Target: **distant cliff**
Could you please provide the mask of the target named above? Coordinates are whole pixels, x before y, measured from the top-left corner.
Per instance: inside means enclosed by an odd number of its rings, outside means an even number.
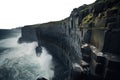
[[[29,25],[22,28],[22,36],[19,41],[22,42],[27,41],[25,42],[38,41],[39,47],[44,46],[48,47],[48,49],[50,49],[48,46],[54,47],[63,51],[62,53],[57,52],[53,54],[52,54],[55,58],[57,55],[57,57],[64,65],[68,67],[69,70],[73,70],[77,68],[75,67],[79,67],[74,64],[82,65],[81,64],[81,60],[87,59],[86,58],[86,56],[91,54],[87,54],[81,51],[81,48],[82,44],[88,44],[94,46],[100,51],[104,53],[108,53],[115,54],[119,56],[120,56],[120,32],[120,1],[118,0],[98,0],[94,3],[89,5],[84,5],[74,9],[69,17],[63,20],[54,22],[45,23],[43,24]],[[71,73],[70,71],[67,73]]]

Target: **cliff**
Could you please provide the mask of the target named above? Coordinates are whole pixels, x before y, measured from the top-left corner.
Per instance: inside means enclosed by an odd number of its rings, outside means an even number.
[[[42,46],[46,47],[51,53],[56,60],[58,59],[67,69],[65,69],[65,71],[69,71],[64,74],[68,75],[64,78],[69,79],[77,80],[82,78],[84,78],[79,76],[84,75],[80,73],[86,73],[86,71],[90,71],[90,75],[83,74],[86,76],[90,77],[91,79],[94,78],[94,80],[100,80],[104,79],[107,80],[114,80],[115,78],[119,78],[119,74],[118,76],[119,71],[118,67],[120,63],[120,46],[119,48],[120,42],[120,8],[120,1],[118,0],[98,0],[94,3],[89,5],[84,5],[74,9],[71,13],[70,17],[60,21],[46,23],[42,24],[30,25],[26,27],[26,26],[22,28],[22,36],[19,41],[22,42],[27,41],[25,42],[38,41],[39,48]],[[82,60],[86,61],[89,65],[90,70],[85,71],[86,67],[86,65],[85,64],[85,69],[80,67],[82,66],[83,68]],[[117,71],[113,69],[117,67],[118,71]],[[55,74],[58,74],[58,75],[55,76],[59,77],[59,72]],[[110,79],[108,79],[109,77],[107,76],[111,76]],[[115,58],[109,58],[113,56]],[[117,75],[113,75],[112,74],[112,73],[116,74]],[[61,76],[63,76],[61,72]],[[69,76],[73,76],[70,78]],[[55,79],[58,80],[58,78]],[[117,63],[118,65],[115,64]]]

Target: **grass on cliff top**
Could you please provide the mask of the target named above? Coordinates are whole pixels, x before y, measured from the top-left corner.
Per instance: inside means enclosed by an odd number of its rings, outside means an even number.
[[[90,23],[91,22],[93,17],[92,13],[89,14],[85,17],[83,18],[82,23],[83,24]]]

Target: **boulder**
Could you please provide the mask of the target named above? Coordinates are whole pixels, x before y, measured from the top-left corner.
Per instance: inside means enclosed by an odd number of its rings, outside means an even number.
[[[37,78],[37,80],[47,80],[47,79],[43,77],[41,78]]]
[[[36,47],[36,55],[39,56],[40,56],[42,52],[42,48],[40,47]]]

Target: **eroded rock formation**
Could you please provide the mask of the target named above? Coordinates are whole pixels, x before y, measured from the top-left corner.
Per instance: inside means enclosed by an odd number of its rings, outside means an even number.
[[[94,3],[89,5],[84,5],[78,8],[74,9],[69,17],[63,20],[55,22],[48,22],[50,23],[31,25],[26,27],[26,26],[22,28],[22,36],[20,40],[20,42],[25,41],[29,42],[34,41],[38,41],[38,47],[44,46],[50,51],[54,58],[58,59],[66,69],[62,70],[64,69],[60,70],[64,73],[57,73],[58,69],[58,67],[56,67],[56,76],[55,80],[59,80],[59,77],[64,77],[62,80],[68,79],[67,80],[71,79],[75,80],[79,79],[84,78],[86,78],[78,75],[83,75],[89,77],[91,77],[87,79],[96,80],[115,80],[116,78],[120,78],[118,65],[116,64],[120,64],[120,36],[120,1],[118,0],[98,0]],[[89,67],[87,64],[87,66],[82,64],[82,60],[86,61],[89,65]],[[90,74],[86,74],[88,70],[89,73],[90,71]]]

